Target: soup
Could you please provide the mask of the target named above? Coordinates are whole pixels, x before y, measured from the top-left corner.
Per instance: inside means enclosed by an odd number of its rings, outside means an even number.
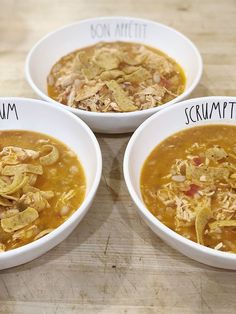
[[[148,209],[161,221],[170,228],[185,237],[208,247],[223,251],[236,253],[236,131],[236,126],[222,125],[207,125],[188,129],[175,134],[166,139],[155,148],[144,163],[140,180],[142,197]]]
[[[85,196],[86,185],[86,181],[83,169],[75,153],[69,149],[66,145],[53,138],[43,134],[26,131],[1,131],[0,134],[0,237],[0,250],[1,252],[16,248],[38,239],[51,232],[65,221],[81,204]]]
[[[52,68],[48,77],[48,95],[55,100],[63,104],[71,107],[94,112],[126,112],[147,109],[159,106],[173,99],[182,93],[185,88],[185,76],[181,67],[171,58],[159,50],[143,45],[135,43],[119,42],[109,42],[111,43],[100,42],[93,46],[80,49],[69,54],[60,59]]]

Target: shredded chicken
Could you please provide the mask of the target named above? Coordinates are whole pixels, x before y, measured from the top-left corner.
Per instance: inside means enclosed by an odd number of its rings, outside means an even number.
[[[29,192],[25,194],[23,194],[19,201],[20,204],[24,206],[29,206],[34,208],[39,212],[44,209],[50,207],[50,205],[46,198],[44,198],[42,193],[39,190],[39,192],[32,193],[34,192]]]

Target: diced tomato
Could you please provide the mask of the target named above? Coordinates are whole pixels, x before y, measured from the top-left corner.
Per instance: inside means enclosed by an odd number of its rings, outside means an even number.
[[[190,197],[192,197],[198,192],[200,188],[199,186],[194,184],[190,184],[189,189],[189,190],[184,192],[185,194],[186,195]]]
[[[197,157],[193,158],[193,162],[196,166],[200,166],[198,165],[202,164],[203,161],[202,160],[200,157]]]

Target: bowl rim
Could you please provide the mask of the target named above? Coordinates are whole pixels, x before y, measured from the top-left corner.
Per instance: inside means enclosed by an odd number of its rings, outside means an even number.
[[[29,253],[32,250],[36,250],[41,248],[48,242],[57,237],[61,234],[74,222],[81,217],[85,215],[95,195],[100,182],[102,171],[102,156],[100,147],[98,142],[94,134],[84,121],[75,115],[61,107],[58,107],[53,109],[61,112],[65,115],[72,119],[84,129],[91,140],[95,150],[95,155],[97,166],[95,172],[95,178],[92,183],[90,190],[84,199],[82,203],[69,218],[56,228],[48,234],[39,239],[26,244],[20,247],[16,248],[0,253],[0,261],[23,254]],[[18,97],[0,97],[0,102],[5,101],[23,101],[38,104],[45,108],[52,108],[49,103],[43,100],[34,99],[30,98]],[[13,130],[20,130],[18,129],[14,129],[10,128]],[[42,132],[39,133],[48,134],[43,132]],[[78,154],[76,153],[77,157],[79,158]]]
[[[174,110],[170,107],[158,112],[147,119],[138,127],[131,137],[127,146],[126,149],[123,162],[123,168],[124,176],[127,188],[136,206],[136,209],[144,215],[148,222],[156,227],[163,233],[169,236],[173,242],[177,242],[182,245],[186,247],[190,248],[201,253],[212,257],[216,259],[222,259],[230,261],[236,261],[236,254],[221,251],[201,245],[193,241],[188,239],[169,228],[150,212],[139,197],[136,192],[131,182],[131,176],[129,170],[129,160],[132,153],[132,149],[134,144],[135,144],[143,130],[154,120],[159,119],[164,115],[165,115],[172,110]],[[188,105],[197,101],[222,100],[232,100],[236,101],[236,96],[207,96],[205,97],[191,98],[191,99],[176,103],[174,108],[182,107],[183,106]],[[139,177],[139,183],[140,181],[140,175]],[[185,130],[186,128],[180,129]]]
[[[177,102],[179,102],[188,96],[195,89],[199,82],[202,76],[203,70],[203,60],[199,50],[195,44],[185,35],[174,28],[158,22],[152,20],[141,18],[125,16],[117,16],[103,16],[94,18],[84,19],[78,21],[61,27],[55,30],[50,32],[37,41],[31,49],[28,54],[26,58],[25,65],[25,76],[28,83],[37,95],[38,95],[43,99],[55,106],[59,106],[65,108],[69,111],[82,116],[87,116],[93,118],[98,117],[105,116],[109,118],[114,117],[137,117],[142,116],[148,114],[152,114],[160,110],[164,109]],[[194,52],[196,56],[198,69],[195,78],[190,86],[181,94],[175,98],[168,102],[160,106],[155,107],[147,109],[128,112],[93,112],[84,110],[77,108],[73,108],[62,104],[49,97],[46,93],[42,92],[40,88],[36,85],[31,76],[30,65],[31,60],[32,56],[42,42],[57,33],[71,27],[89,22],[92,22],[102,20],[113,20],[116,19],[133,20],[151,24],[168,30],[174,33],[186,41]]]

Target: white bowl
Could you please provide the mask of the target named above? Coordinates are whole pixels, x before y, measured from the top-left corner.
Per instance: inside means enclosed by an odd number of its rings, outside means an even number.
[[[80,21],[76,23],[62,28],[49,34],[38,42],[29,53],[26,62],[26,77],[28,82],[36,94],[53,105],[63,107],[77,115],[87,123],[93,131],[107,133],[122,133],[134,131],[145,119],[161,109],[163,109],[187,97],[194,89],[197,85],[201,77],[203,65],[201,57],[196,47],[190,40],[180,33],[170,27],[151,21],[142,19],[127,17],[104,17]],[[100,41],[128,41],[142,43],[160,49],[179,63],[183,68],[187,78],[186,87],[185,91],[180,95],[171,101],[159,107],[136,112],[120,113],[106,113],[90,112],[79,109],[70,108],[55,101],[47,95],[47,77],[53,65],[63,56],[77,49],[95,44]]]
[[[75,152],[80,160],[84,170],[86,178],[86,193],[84,201],[78,209],[61,225],[49,234],[40,239],[33,242],[12,250],[0,253],[0,269],[3,269],[18,265],[32,260],[46,252],[61,242],[69,235],[82,219],[88,210],[93,200],[100,181],[102,168],[102,161],[100,147],[93,133],[83,121],[61,107],[53,106],[43,101],[24,98],[0,98],[0,130],[26,130],[44,133],[49,135],[63,142]],[[5,106],[5,116],[3,110],[3,106]]]
[[[236,97],[225,97],[210,97],[198,98],[184,101],[157,113],[148,119],[135,131],[128,144],[124,158],[124,176],[130,194],[137,207],[138,211],[149,226],[158,236],[171,246],[185,255],[200,262],[217,267],[229,269],[236,269],[236,254],[227,253],[215,250],[198,244],[183,237],[170,229],[162,223],[145,207],[140,190],[140,176],[142,167],[144,162],[150,153],[158,144],[171,135],[177,132],[191,127],[209,124],[227,124],[236,125],[236,112],[234,107],[236,106]],[[208,108],[212,108],[213,102],[220,103],[221,113],[220,117],[218,109],[213,110],[211,119],[196,121],[196,109],[201,110],[201,105],[205,106],[208,102]],[[189,121],[188,117],[191,110],[191,116],[193,121]]]

